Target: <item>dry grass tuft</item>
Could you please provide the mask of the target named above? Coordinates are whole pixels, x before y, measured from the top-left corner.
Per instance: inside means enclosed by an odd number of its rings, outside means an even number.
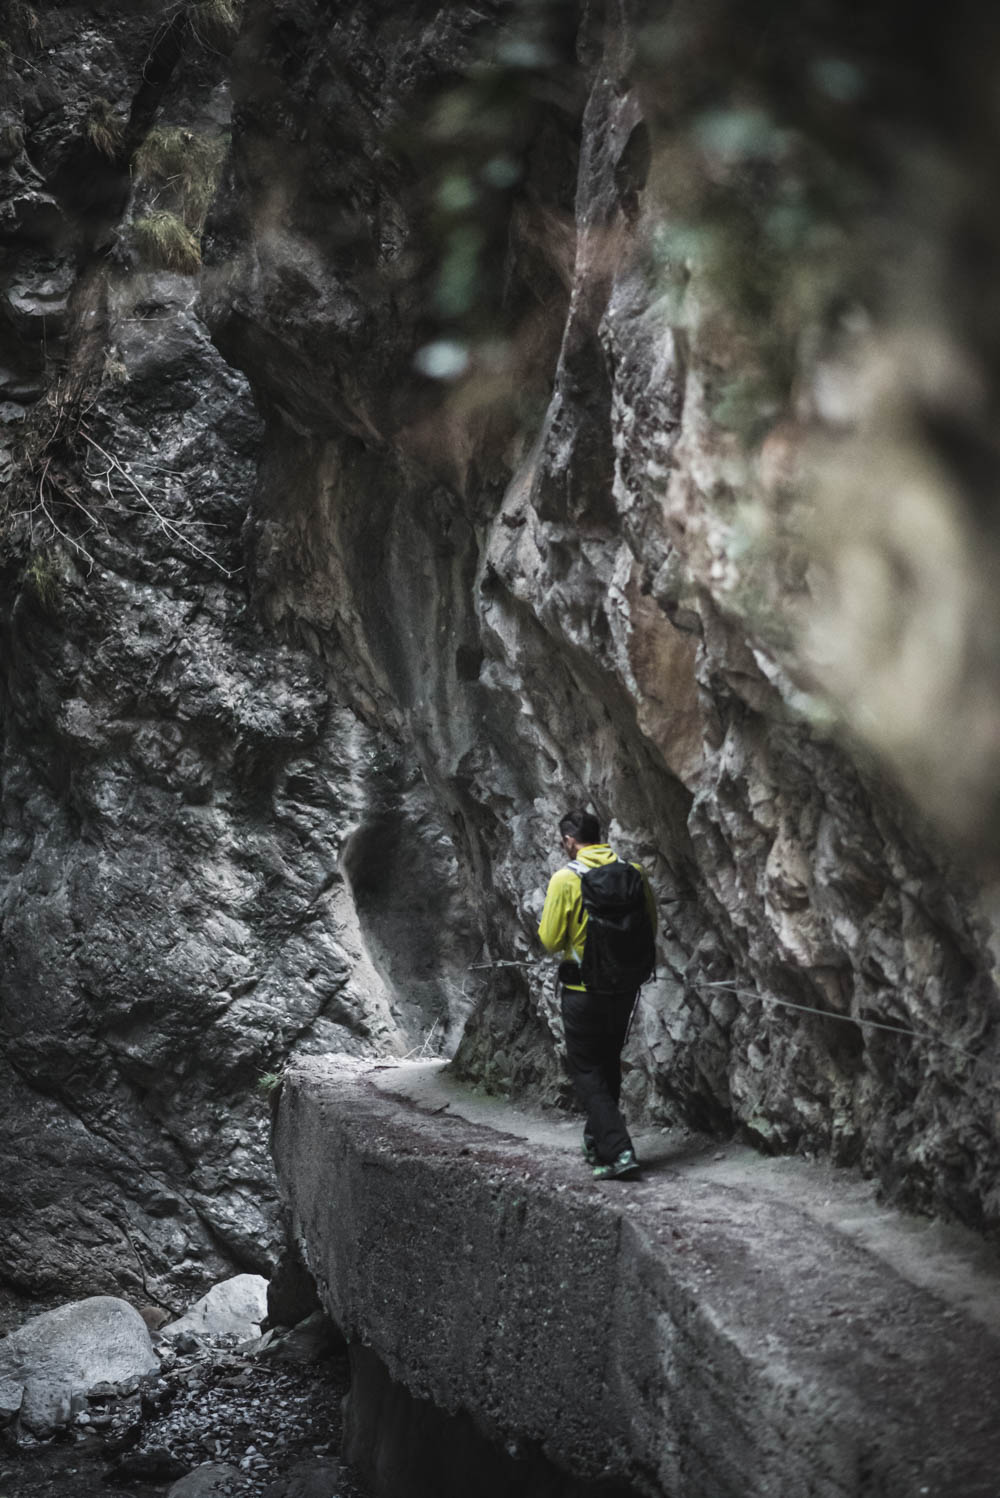
[[[150,130],[133,159],[133,170],[136,177],[160,188],[168,197],[184,224],[195,233],[200,231],[217,185],[228,145],[228,136],[224,133],[211,135],[176,126],[159,125]]]
[[[25,569],[25,579],[30,586],[38,601],[47,612],[53,612],[59,599],[61,579],[57,568],[51,556],[40,550],[34,553]]]
[[[187,7],[187,15],[192,30],[199,40],[208,46],[224,48],[232,44],[239,29],[242,13],[242,0],[196,0]]]
[[[136,243],[143,260],[149,265],[195,275],[201,268],[201,251],[197,236],[176,214],[160,209],[136,220],[133,226]]]
[[[121,151],[124,140],[124,123],[114,112],[113,107],[108,100],[100,97],[94,100],[89,111],[85,127],[87,138],[96,149],[110,160],[114,160]]]

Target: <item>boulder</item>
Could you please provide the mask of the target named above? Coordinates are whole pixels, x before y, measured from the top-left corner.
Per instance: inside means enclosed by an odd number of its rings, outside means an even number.
[[[172,1340],[185,1334],[202,1335],[234,1334],[243,1338],[257,1337],[267,1311],[267,1280],[259,1275],[241,1274],[221,1282],[215,1286],[189,1308],[185,1315],[162,1328],[162,1336]]]
[[[199,1466],[173,1484],[167,1492],[166,1498],[223,1498],[227,1495],[246,1492],[247,1481],[237,1468],[229,1464],[212,1462]]]
[[[289,1237],[268,1284],[267,1301],[268,1309],[267,1322],[269,1326],[295,1327],[321,1307],[315,1281],[302,1256],[300,1247],[293,1238]]]
[[[19,1412],[23,1396],[23,1384],[18,1381],[5,1377],[0,1377],[0,1425],[9,1424]]]
[[[0,1343],[0,1385],[5,1409],[12,1406],[17,1385],[24,1389],[19,1408],[21,1422],[34,1434],[42,1434],[69,1420],[74,1398],[78,1400],[101,1381],[118,1384],[158,1370],[158,1364],[144,1320],[130,1304],[114,1297],[100,1296],[73,1302],[33,1318]]]
[[[316,1363],[337,1353],[346,1353],[347,1345],[343,1335],[323,1310],[317,1310],[289,1330],[278,1330],[258,1353],[260,1360],[296,1364]]]
[[[344,1482],[344,1469],[340,1463],[330,1458],[315,1458],[296,1463],[288,1472],[265,1489],[262,1498],[338,1498]],[[175,1498],[172,1493],[168,1498]]]

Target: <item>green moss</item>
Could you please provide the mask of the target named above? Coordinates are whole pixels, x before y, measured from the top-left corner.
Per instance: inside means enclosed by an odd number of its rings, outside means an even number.
[[[159,187],[169,200],[171,208],[189,229],[200,232],[219,179],[228,146],[228,135],[200,133],[181,127],[159,125],[150,130],[133,159],[133,170],[136,178]]]
[[[143,260],[149,265],[190,274],[196,273],[201,268],[201,253],[198,238],[186,224],[173,213],[161,210],[153,212],[135,221],[133,228],[136,243]]]

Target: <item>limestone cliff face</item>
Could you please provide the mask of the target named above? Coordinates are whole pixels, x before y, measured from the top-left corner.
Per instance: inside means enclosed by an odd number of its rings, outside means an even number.
[[[495,1088],[561,1095],[555,993],[532,938],[563,807],[590,798],[622,851],[647,863],[662,903],[661,967],[630,1041],[632,1107],[862,1164],[903,1200],[995,1226],[996,1122],[990,1096],[997,1004],[985,907],[936,846],[969,852],[987,874],[992,808],[992,528],[975,501],[989,477],[990,349],[947,301],[951,218],[923,222],[925,253],[887,230],[874,179],[909,225],[922,198],[909,132],[919,37],[882,78],[879,27],[852,41],[789,9],[761,64],[727,6],[677,6],[639,27],[625,8],[358,4],[342,15],[315,0],[250,0],[237,38],[207,38],[205,6],[155,16],[116,6],[19,8],[23,38],[5,61],[4,416],[11,488],[4,593],[4,1036],[16,1139],[3,1274],[22,1288],[107,1286],[124,1250],[153,1288],[214,1273],[218,1254],[262,1264],[274,1228],[257,1079],[293,1051],[451,1049],[473,1004],[455,1064]],[[168,130],[211,172],[209,190],[179,195]],[[951,128],[928,119],[931,156],[956,168]],[[886,116],[869,137],[860,98],[878,88]],[[956,19],[954,61],[980,46]]]
[[[56,6],[18,11],[19,39],[4,56],[8,144],[3,265],[5,442],[3,851],[2,1277],[24,1292],[86,1292],[123,1286],[167,1301],[237,1264],[265,1270],[278,1239],[261,1078],[278,1072],[290,1051],[381,1053],[452,1045],[466,1002],[452,955],[476,950],[451,849],[409,748],[390,742],[348,705],[340,680],[315,652],[270,630],[251,597],[256,538],[247,526],[264,430],[243,376],[223,363],[197,310],[198,277],[149,252],[136,225],[169,208],[184,222],[168,181],[229,142],[228,62],[198,12]],[[416,948],[399,919],[413,890],[440,939]]]
[[[769,1147],[827,1149],[876,1171],[907,1199],[976,1215],[989,1194],[992,1112],[982,1085],[996,1003],[989,955],[969,897],[921,844],[916,811],[816,727],[825,705],[795,652],[809,625],[808,547],[786,516],[803,503],[794,465],[808,443],[834,440],[818,392],[835,384],[846,335],[807,301],[798,334],[805,349],[783,405],[764,382],[766,339],[751,340],[742,305],[682,241],[669,193],[700,164],[683,128],[668,118],[669,88],[625,15],[535,37],[530,87],[516,74],[507,87],[527,100],[500,146],[517,162],[505,214],[475,176],[475,131],[442,166],[427,144],[427,122],[478,98],[467,80],[491,45],[471,11],[420,11],[405,31],[377,6],[329,26],[318,8],[253,6],[236,61],[238,211],[248,225],[232,283],[207,303],[218,345],[248,372],[271,421],[259,495],[258,597],[273,620],[304,623],[392,734],[412,744],[456,838],[465,879],[477,895],[488,957],[528,962],[560,806],[591,796],[622,847],[649,864],[664,905],[663,976],[643,1007],[632,1051],[634,1101],[705,1124],[742,1127]],[[555,1006],[541,962],[485,979],[457,1064],[499,1086],[558,1085],[551,1061]],[[450,334],[447,292],[426,253],[428,201],[440,203],[460,167],[468,172],[486,232],[477,294],[499,305],[455,316],[471,367],[441,394],[419,377],[424,357]],[[749,384],[750,416],[741,431],[719,406],[740,376]],[[853,1018],[925,1032],[924,1042],[845,1022]],[[277,152],[284,164],[277,211],[274,178],[260,167]],[[487,313],[506,338],[498,347],[476,329]],[[832,1019],[772,1004],[772,998],[826,1012]],[[979,1069],[955,1044],[983,1054]],[[525,20],[508,12],[509,38]]]

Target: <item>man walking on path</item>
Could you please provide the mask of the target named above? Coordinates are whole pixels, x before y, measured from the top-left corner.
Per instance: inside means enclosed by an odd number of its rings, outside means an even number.
[[[601,838],[600,822],[590,812],[572,811],[560,820],[561,843],[571,862],[550,878],[538,934],[547,951],[564,954],[559,968],[568,1067],[578,1101],[587,1114],[583,1148],[597,1180],[634,1175],[639,1166],[619,1105],[621,1086],[620,1058],[640,985],[652,973],[656,910],[648,879],[639,865],[625,864]]]

